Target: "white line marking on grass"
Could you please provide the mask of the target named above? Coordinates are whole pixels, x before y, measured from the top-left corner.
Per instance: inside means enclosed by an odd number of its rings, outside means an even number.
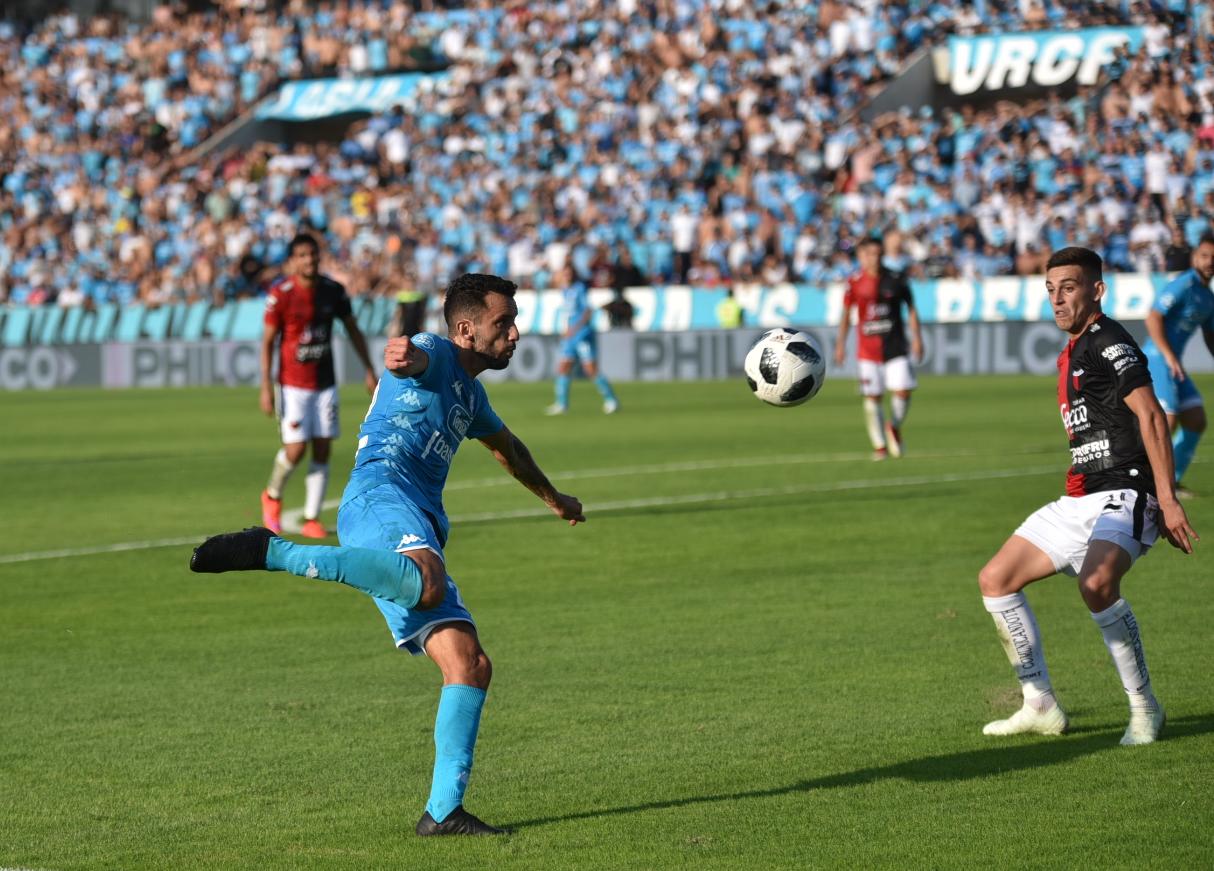
[[[689,461],[556,472],[548,477],[553,481],[563,481],[596,478],[612,478],[697,471],[751,468],[779,465],[816,464],[869,461],[871,453],[801,454]],[[507,473],[491,477],[451,482],[444,488],[444,492],[462,491],[512,485],[517,482]],[[281,518],[284,531],[297,534],[302,527],[304,508],[285,510]],[[986,453],[972,450],[940,453],[914,453],[914,459],[945,459],[982,456]],[[341,505],[339,499],[322,502],[322,510],[331,510]],[[1012,453],[1037,454],[1041,450],[1026,450]]]
[[[599,513],[649,508],[736,501],[777,496],[915,486],[929,486],[952,483],[1025,477],[1060,473],[1058,465],[1049,466],[879,479],[871,479],[782,486],[653,497],[593,503],[586,507],[592,518]],[[177,546],[200,543],[205,536],[199,536],[124,543],[20,554],[0,555],[0,564],[8,564]],[[453,524],[486,522],[547,516],[551,513],[546,507],[537,506],[523,509],[457,515],[450,518]]]
[[[1057,465],[1013,470],[996,470],[978,473],[963,473],[883,479],[874,479],[759,488],[745,490],[665,496],[597,503],[587,506],[587,513],[593,515],[603,512],[753,499],[775,496],[928,485],[1021,477],[1058,473]],[[505,519],[517,519],[552,514],[546,507],[534,507],[504,512],[489,512],[451,517],[452,524],[484,522]]]
[[[9,564],[70,557],[142,550],[201,543],[203,536],[185,537],[129,542],[106,545],[4,555],[0,555],[0,564]]]

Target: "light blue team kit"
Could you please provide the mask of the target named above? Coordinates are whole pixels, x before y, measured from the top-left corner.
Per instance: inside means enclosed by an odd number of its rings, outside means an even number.
[[[596,335],[591,318],[573,334],[562,341],[558,355],[562,359],[579,359],[584,362],[594,362],[597,358],[597,344]],[[567,328],[575,324],[582,319],[590,308],[589,295],[585,285],[580,282],[575,282],[563,292],[562,310]]]
[[[424,372],[414,377],[398,378],[385,370],[360,430],[355,465],[338,511],[338,535],[343,546],[403,552],[428,548],[441,558],[450,527],[442,503],[442,493],[452,460],[463,439],[488,437],[505,426],[491,408],[482,384],[468,375],[458,361],[458,349],[450,340],[425,332],[412,337],[412,343],[426,352],[430,360]],[[474,623],[449,575],[445,598],[437,608],[414,612],[398,604],[375,597],[398,646],[421,655],[426,631],[439,624],[456,621]]]
[[[1182,358],[1187,342],[1198,329],[1214,329],[1214,295],[1195,270],[1191,269],[1177,277],[1166,286],[1155,302],[1153,309],[1163,315],[1165,334],[1169,344],[1178,358]],[[1201,396],[1191,378],[1175,379],[1168,368],[1161,352],[1154,342],[1148,340],[1143,347],[1156,394],[1166,413],[1174,415],[1186,410],[1203,404]]]

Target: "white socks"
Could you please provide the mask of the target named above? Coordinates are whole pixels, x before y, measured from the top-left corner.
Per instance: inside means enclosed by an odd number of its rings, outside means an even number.
[[[297,465],[289,462],[285,449],[281,447],[275,457],[271,474],[266,489],[267,494],[273,499],[281,499],[283,488]]]
[[[900,430],[907,415],[910,402],[910,396],[902,397],[895,393],[891,397],[890,401],[891,405],[892,425],[896,430]]]
[[[328,479],[328,465],[312,461],[305,479],[306,490],[305,509],[305,520],[318,519],[323,503]]]
[[[1119,599],[1112,606],[1103,611],[1092,614],[1092,618],[1100,628],[1130,703],[1131,711],[1153,711],[1159,707],[1152,690],[1137,623],[1129,604],[1123,599]]]
[[[1018,592],[1007,596],[999,597],[983,597],[984,606],[992,616],[1002,645],[1021,685],[1025,704],[1041,711],[1056,705],[1042,649],[1038,628],[1032,611],[1023,593]]]
[[[874,450],[880,450],[886,447],[882,406],[880,399],[873,397],[864,397],[863,403],[867,429]]]

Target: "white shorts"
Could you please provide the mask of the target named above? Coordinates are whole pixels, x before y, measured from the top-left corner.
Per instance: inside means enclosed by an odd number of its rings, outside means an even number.
[[[1116,544],[1128,553],[1133,561],[1146,552],[1158,537],[1158,504],[1154,496],[1129,489],[1098,492],[1078,497],[1065,496],[1046,505],[1029,516],[1014,533],[1025,539],[1051,557],[1055,571],[1077,576],[1091,541],[1100,540]]]
[[[338,391],[336,385],[319,391],[283,385],[279,389],[279,413],[282,442],[286,444],[304,442],[316,438],[335,439],[339,434],[339,416]]]
[[[858,359],[858,369],[860,381],[860,391],[863,396],[870,397],[880,396],[887,391],[912,391],[918,386],[908,357],[902,356],[883,362]]]

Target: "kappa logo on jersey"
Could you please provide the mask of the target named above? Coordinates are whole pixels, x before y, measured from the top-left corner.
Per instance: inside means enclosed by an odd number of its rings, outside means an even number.
[[[434,338],[427,334],[418,334],[411,338],[412,344],[427,350],[433,349],[434,345]]]
[[[451,385],[453,391],[461,401],[464,399],[463,392],[463,385],[457,378]]]
[[[456,438],[461,440],[465,438],[471,421],[471,416],[461,405],[455,405],[450,410],[447,422],[447,428]]]
[[[396,549],[399,550],[409,545],[424,541],[422,537],[415,534],[406,533],[401,539]]]
[[[412,422],[404,412],[391,417],[390,421],[393,425],[410,432],[414,432],[414,426]]]
[[[421,399],[416,390],[409,389],[396,398],[396,402],[401,402],[413,408],[418,408],[421,404]]]

